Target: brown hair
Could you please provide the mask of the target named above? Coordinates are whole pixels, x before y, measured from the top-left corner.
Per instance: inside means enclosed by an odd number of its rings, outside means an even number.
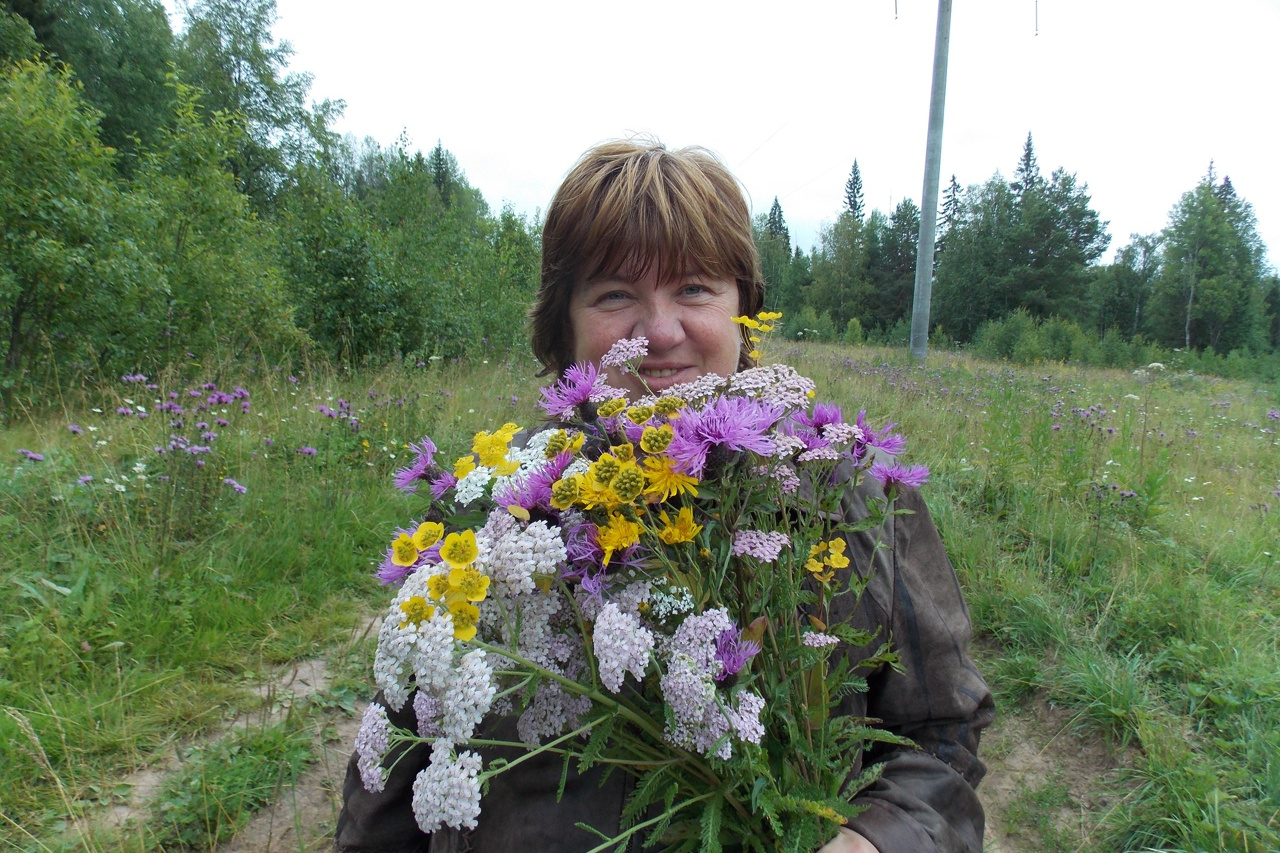
[[[574,345],[568,311],[572,290],[578,284],[617,274],[639,279],[655,268],[660,282],[689,270],[738,282],[740,313],[754,316],[763,308],[764,286],[748,208],[740,185],[716,155],[698,146],[669,151],[659,142],[648,140],[622,140],[603,143],[587,151],[568,173],[549,206],[543,227],[541,284],[530,315],[532,351],[547,372],[559,373],[571,365]],[[741,366],[752,364],[746,354],[752,348],[744,333]]]

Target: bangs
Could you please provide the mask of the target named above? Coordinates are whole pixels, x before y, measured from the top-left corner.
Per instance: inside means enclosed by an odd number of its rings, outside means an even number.
[[[654,271],[660,282],[694,272],[735,281],[750,280],[753,274],[751,265],[742,261],[752,258],[754,246],[739,246],[733,235],[743,233],[742,223],[749,223],[749,213],[735,182],[719,187],[705,169],[695,168],[664,151],[653,151],[646,156],[623,161],[615,172],[604,174],[595,192],[593,209],[579,220],[580,234],[571,242],[589,248],[578,271],[580,281],[591,281],[615,276],[634,281]],[[711,155],[692,151],[689,159],[697,162]]]

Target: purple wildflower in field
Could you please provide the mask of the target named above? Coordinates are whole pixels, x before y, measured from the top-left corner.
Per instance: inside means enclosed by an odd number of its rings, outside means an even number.
[[[299,380],[296,376],[291,375],[288,377],[288,381],[293,384],[298,384]]]
[[[129,416],[133,414],[133,410],[126,406],[119,406],[116,411],[117,415],[124,416]]]
[[[314,448],[309,446],[303,446],[296,449],[295,452],[306,456],[312,457],[316,456],[318,451]]]
[[[215,425],[224,428],[230,426],[230,421],[220,417],[215,419]]]
[[[78,478],[77,481],[79,484],[86,485],[93,481],[94,477],[91,475],[86,474]]]
[[[41,454],[25,448],[21,448],[16,451],[30,461],[37,462],[43,461],[45,457]]]
[[[740,632],[735,628],[727,628],[719,634],[716,641],[715,657],[721,664],[721,671],[713,677],[719,682],[741,671],[752,658],[762,650],[760,644],[754,641],[743,639]]]
[[[783,409],[748,398],[720,396],[701,410],[685,409],[680,417],[671,423],[676,435],[665,452],[676,464],[677,469],[692,476],[701,477],[706,464],[708,454],[713,448],[724,447],[737,452],[748,451],[767,456],[774,452],[774,441],[766,432],[780,419]]]
[[[68,429],[72,434],[77,435],[82,435],[84,431],[80,426],[74,423],[70,423],[72,424],[68,424]]]
[[[274,446],[274,440],[267,436],[264,440],[265,446],[270,447]]]
[[[1280,420],[1280,410],[1271,409],[1267,413],[1267,418],[1273,420]]]
[[[420,442],[410,444],[410,449],[416,453],[416,458],[413,463],[395,472],[393,482],[396,487],[407,493],[413,493],[417,491],[419,481],[426,480],[434,464],[434,456],[437,449],[430,438],[425,438]]]
[[[572,412],[581,404],[594,400],[608,399],[602,394],[607,387],[602,376],[594,364],[572,364],[565,372],[562,378],[552,385],[542,388],[539,404],[551,417],[561,417]]]
[[[908,466],[896,463],[888,464],[880,462],[874,462],[869,471],[871,477],[881,483],[886,490],[897,486],[905,486],[917,488],[923,485],[928,481],[929,475],[928,467],[922,465]]]
[[[243,494],[247,492],[247,488],[232,478],[228,477],[223,480],[224,484],[232,487],[234,491],[240,494]]]
[[[145,383],[148,377],[140,373],[135,374],[128,374],[121,376],[121,381],[125,383]]]
[[[632,339],[624,338],[615,342],[599,361],[602,368],[615,367],[626,367],[629,363],[641,360],[648,354],[649,341],[646,337],[642,336]]]

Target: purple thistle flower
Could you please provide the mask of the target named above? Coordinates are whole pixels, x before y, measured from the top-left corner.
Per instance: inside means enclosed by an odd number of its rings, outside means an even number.
[[[539,404],[551,417],[562,417],[573,412],[579,405],[598,398],[605,387],[603,377],[593,363],[571,365],[565,372],[561,379],[552,385],[542,388]]]
[[[413,463],[396,471],[393,477],[393,482],[396,487],[407,493],[416,493],[418,486],[418,482],[427,479],[434,462],[434,455],[437,449],[430,438],[424,437],[421,442],[415,444],[411,442],[410,447],[417,455]]]
[[[128,416],[133,414],[133,410],[126,406],[119,406],[116,411],[117,414],[123,416]]]
[[[1280,410],[1271,409],[1267,413],[1267,418],[1273,420],[1280,420]]]
[[[264,440],[265,446],[270,447],[274,445],[274,440],[267,436]]]
[[[223,480],[223,483],[232,487],[234,491],[240,494],[243,494],[247,492],[247,487],[240,484],[232,478],[228,477]]]
[[[308,446],[303,446],[295,450],[296,453],[311,457],[317,456],[317,451],[315,448]]]
[[[82,435],[84,431],[80,426],[74,423],[70,423],[72,424],[68,424],[68,429],[72,434],[77,435]]]
[[[456,487],[458,481],[451,471],[442,471],[438,477],[430,482],[432,495],[435,500],[440,500],[449,489]]]
[[[741,671],[752,658],[761,651],[761,646],[757,642],[743,639],[737,628],[729,628],[719,634],[716,641],[715,659],[720,662],[722,670],[714,676],[715,680],[720,681]]]
[[[215,424],[220,427],[226,427],[230,426],[230,422],[223,418],[220,417],[215,419]]]
[[[734,451],[750,451],[763,455],[771,455],[775,449],[773,439],[765,433],[779,420],[783,413],[781,408],[747,398],[722,396],[714,399],[703,409],[685,410],[679,418],[671,423],[676,435],[666,452],[682,472],[701,478],[708,454],[714,447],[725,447]]]
[[[45,457],[43,454],[37,453],[24,448],[21,448],[16,451],[30,461],[37,462],[43,461]]]
[[[928,467],[922,465],[908,466],[897,463],[891,463],[873,462],[869,472],[872,478],[878,481],[886,490],[897,486],[920,487],[928,481],[929,475]]]
[[[93,475],[86,474],[78,478],[77,481],[79,484],[86,485],[94,480]]]

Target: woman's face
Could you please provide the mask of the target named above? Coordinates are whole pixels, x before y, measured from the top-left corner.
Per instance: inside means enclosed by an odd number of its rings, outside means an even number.
[[[732,280],[717,279],[695,272],[658,281],[656,265],[637,281],[618,275],[577,285],[570,298],[569,318],[574,344],[573,361],[597,363],[617,340],[644,336],[649,340],[648,354],[639,367],[639,377],[609,368],[609,384],[627,390],[632,400],[649,393],[658,394],[677,384],[689,382],[708,373],[726,376],[737,370],[740,348],[740,331],[731,318],[740,313],[738,285]]]

